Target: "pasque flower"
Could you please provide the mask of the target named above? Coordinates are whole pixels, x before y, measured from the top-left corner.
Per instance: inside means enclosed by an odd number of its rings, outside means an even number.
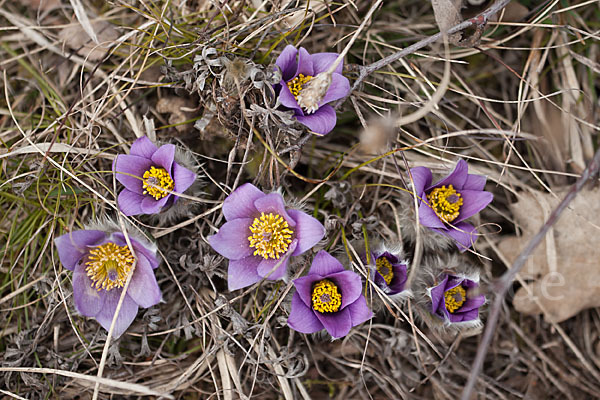
[[[308,274],[293,281],[297,291],[293,294],[288,324],[291,328],[301,333],[313,333],[325,329],[334,338],[339,338],[347,335],[351,328],[360,324],[371,318],[373,314],[367,305],[366,300],[362,292],[361,278],[354,272],[346,270],[338,260],[325,251],[319,251],[313,261]]]
[[[439,278],[439,284],[427,290],[431,299],[431,312],[448,323],[471,322],[479,320],[479,309],[486,301],[484,295],[475,293],[479,286],[477,281],[468,278],[450,274],[442,274]]]
[[[132,144],[129,155],[118,155],[113,164],[113,170],[116,174],[116,179],[126,187],[118,195],[118,204],[121,211],[128,216],[143,214],[155,214],[177,202],[178,196],[170,191],[184,193],[194,182],[197,176],[193,171],[175,162],[176,148],[174,144],[166,144],[158,147],[146,137],[141,137]]]
[[[402,261],[399,256],[385,249],[371,251],[371,278],[377,286],[390,296],[395,296],[406,291],[405,285],[407,280],[407,261]]]
[[[462,252],[466,250],[475,242],[477,235],[476,227],[464,221],[485,208],[493,200],[493,195],[483,190],[486,182],[486,177],[468,173],[468,167],[466,161],[460,159],[454,170],[446,177],[432,185],[432,173],[427,167],[418,167],[410,169],[414,182],[415,192],[419,199],[419,220],[422,225],[454,239]]]
[[[134,237],[128,233],[133,249],[128,247],[124,235],[115,229],[115,231],[91,230],[80,230],[66,233],[54,240],[62,265],[73,273],[73,294],[75,306],[78,312],[85,316],[95,318],[105,329],[109,330],[119,300],[128,276],[133,268],[133,274],[116,321],[113,337],[117,338],[127,329],[137,315],[138,307],[147,308],[158,303],[161,299],[161,293],[153,271],[160,264],[156,256],[156,247],[143,239]],[[137,260],[134,268],[134,256]]]
[[[216,252],[229,259],[228,276],[228,286],[230,291],[252,285],[264,278],[272,280],[282,279],[285,275],[290,256],[297,256],[309,250],[325,236],[325,230],[322,224],[316,219],[299,210],[286,208],[282,195],[276,192],[265,194],[250,183],[246,183],[235,190],[224,200],[222,211],[227,221],[216,234],[208,238],[209,243]]]
[[[336,126],[336,113],[333,107],[326,104],[344,97],[350,92],[349,80],[342,75],[343,66],[341,62],[330,76],[325,73],[337,58],[338,53],[321,53],[309,54],[305,48],[296,49],[293,45],[287,45],[275,63],[280,68],[282,75],[282,80],[275,88],[278,93],[280,104],[289,110],[293,110],[296,120],[318,134],[324,135],[328,133]],[[315,85],[309,93],[305,90],[310,86],[312,80]],[[320,78],[316,78],[320,74]]]

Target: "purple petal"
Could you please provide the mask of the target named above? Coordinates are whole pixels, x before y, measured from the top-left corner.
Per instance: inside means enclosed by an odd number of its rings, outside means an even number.
[[[460,208],[459,213],[460,211],[459,217],[454,222],[458,223],[474,215],[486,207],[493,199],[493,194],[489,192],[483,191],[461,190],[460,193],[463,200],[463,204]]]
[[[106,236],[104,232],[96,230],[79,230],[61,235],[54,240],[56,246],[59,254],[59,258],[63,266],[67,269],[73,271],[75,268],[78,262],[88,251],[88,246],[93,246],[98,245],[105,240]]]
[[[92,282],[86,273],[84,265],[77,265],[73,274],[73,295],[76,308],[79,313],[87,317],[94,317],[99,313],[103,306],[105,298],[106,290],[98,290],[91,286]]]
[[[419,222],[424,226],[431,228],[435,228],[446,229],[446,226],[435,212],[431,207],[426,201],[421,201],[419,208]],[[423,193],[421,198],[425,199],[426,197],[425,193]]]
[[[472,190],[481,191],[484,189],[486,182],[486,177],[481,175],[472,174],[468,174],[467,179],[462,189],[465,190]]]
[[[332,74],[332,81],[330,86],[323,99],[321,100],[320,105],[326,104],[333,101],[340,99],[346,96],[350,91],[350,86],[349,82],[347,78],[339,74]]]
[[[362,290],[362,283],[359,275],[351,271],[346,270],[341,272],[335,273],[328,276],[327,279],[331,279],[337,286],[342,295],[342,302],[341,307],[342,309],[353,303],[361,296]]]
[[[224,217],[228,221],[239,218],[245,218],[254,217],[258,212],[254,205],[254,201],[266,195],[265,194],[249,182],[240,186],[231,193],[224,201],[222,209]]]
[[[224,224],[216,234],[208,238],[209,243],[213,249],[223,256],[231,260],[239,260],[253,254],[253,250],[250,246],[248,238],[251,234],[249,229],[253,220],[250,218],[238,218]]]
[[[293,281],[294,285],[296,288],[296,292],[300,298],[307,307],[312,308],[312,288],[314,283],[324,279],[322,276],[315,274],[311,274],[298,278]]]
[[[142,254],[138,259],[127,293],[140,307],[147,308],[157,304],[161,299],[162,295],[152,268],[148,260]]]
[[[416,167],[409,170],[412,176],[414,189],[417,196],[421,196],[422,193],[424,193],[426,187],[430,186],[432,179],[432,173],[428,168],[424,167]]]
[[[462,306],[458,311],[461,313],[467,312],[476,309],[480,308],[485,302],[486,300],[484,295],[479,295],[472,298],[468,298]]]
[[[152,165],[152,161],[149,159],[133,155],[118,155],[114,164],[114,169],[116,172],[116,179],[128,189],[133,192],[141,194],[143,193],[143,176],[146,171],[149,170]]]
[[[467,280],[466,278],[462,280],[462,286],[466,289],[471,289],[476,288],[479,286],[478,282],[468,279]]]
[[[444,178],[440,181],[426,188],[426,192],[433,188],[437,188],[443,186],[453,185],[456,190],[461,190],[466,182],[468,174],[468,166],[465,160],[460,159],[457,163],[455,168],[448,176]]]
[[[167,144],[160,147],[152,156],[152,162],[156,165],[161,167],[165,169],[171,177],[172,170],[172,166],[174,162],[175,145],[171,144]]]
[[[348,310],[350,314],[352,326],[356,326],[368,320],[373,317],[373,313],[367,305],[365,297],[361,295],[357,300],[348,306]]]
[[[396,294],[402,292],[404,288],[407,278],[407,266],[404,264],[399,264],[393,266],[394,277],[390,283],[389,287],[390,291],[389,295],[390,294]]]
[[[444,314],[448,320],[452,323],[461,322],[463,322],[463,316],[460,314],[455,314],[447,312],[444,313]]]
[[[311,55],[313,66],[315,76],[320,73],[328,70],[330,66],[334,63],[337,58],[339,54],[337,53],[316,53]],[[343,66],[343,60],[336,68],[334,72],[338,74],[342,74]]]
[[[297,292],[292,297],[290,314],[287,323],[293,329],[299,332],[308,334],[320,331],[325,327],[323,325],[316,316],[314,311],[310,307],[306,306],[300,298]]]
[[[179,193],[183,193],[193,184],[196,179],[196,174],[192,171],[176,163],[173,163],[172,178],[174,182],[174,190]]]
[[[130,240],[137,257],[143,256],[147,259],[153,269],[157,268],[160,263],[159,259],[156,257],[156,253],[157,249],[155,245],[150,243],[143,239],[138,240],[133,238],[130,234]],[[125,246],[128,245],[122,232],[116,232],[108,239],[111,241],[120,246]]]
[[[334,108],[328,105],[323,105],[315,113],[303,116],[296,115],[295,117],[298,122],[308,127],[313,132],[320,135],[325,135],[331,131],[336,126],[336,114]]]
[[[228,290],[232,291],[252,285],[262,279],[257,272],[257,268],[262,258],[257,256],[249,256],[238,260],[230,260],[228,270]]]
[[[279,100],[282,105],[287,108],[293,110],[300,115],[304,115],[302,110],[293,94],[291,92],[288,86],[283,82],[281,84],[281,89],[279,93]]]
[[[284,218],[292,229],[296,226],[295,220],[290,217],[285,208],[285,205],[281,193],[274,192],[263,196],[254,201],[254,205],[259,212],[267,214],[271,213],[279,215]]]
[[[288,261],[290,256],[294,251],[297,245],[297,240],[295,239],[289,244],[288,252],[279,259],[263,259],[260,263],[257,270],[258,274],[262,277],[265,277],[269,280],[276,280],[281,279],[285,276],[287,269]]]
[[[116,321],[113,333],[113,338],[118,338],[131,324],[137,315],[138,305],[126,294]],[[121,295],[122,289],[114,289],[106,292],[104,305],[100,311],[95,317],[100,324],[108,331],[111,325],[113,317],[114,317],[119,299]]]
[[[298,245],[292,255],[295,256],[299,255],[310,249],[324,237],[325,233],[325,228],[317,219],[301,211],[293,209],[291,209],[287,212],[296,223],[295,236],[298,241]]]
[[[308,76],[313,76],[315,75],[313,66],[313,62],[311,57],[307,50],[301,47],[298,52],[298,68],[297,73],[293,76],[295,77],[301,74]]]
[[[323,325],[330,335],[335,338],[340,338],[346,336],[349,332],[352,326],[351,314],[348,308],[345,308],[338,312],[334,313],[323,313],[315,312],[316,316]]]
[[[117,200],[119,208],[126,216],[131,216],[135,215],[144,214],[141,206],[142,202],[147,196],[142,195],[131,191],[127,189],[123,189],[119,194]]]
[[[371,279],[374,280],[376,285],[380,288],[385,291],[388,287],[387,283],[386,283],[384,278],[375,268],[372,269],[373,273]]]
[[[276,61],[276,65],[280,67],[282,74],[282,79],[287,82],[297,76],[297,70],[298,66],[297,61],[297,56],[298,50],[292,45],[287,45],[279,56]]]
[[[150,264],[151,268],[155,269],[159,266],[160,262],[156,255],[157,250],[155,246],[149,243],[144,244],[142,242],[132,238],[130,238],[131,242],[138,257],[141,255],[145,257]],[[117,235],[122,235],[122,233],[118,233]]]
[[[451,315],[450,321],[454,322],[464,322],[471,321],[477,319],[479,314],[479,310],[480,309],[476,308],[475,309],[462,313]],[[453,317],[457,317],[458,321],[455,320],[453,321]]]
[[[130,154],[146,158],[150,160],[152,156],[158,149],[155,144],[150,141],[150,139],[145,136],[138,139],[131,145]]]
[[[477,238],[478,233],[476,228],[470,224],[466,222],[461,222],[456,224],[451,228],[444,232],[455,240],[460,251],[463,252],[470,248]]]
[[[164,197],[160,198],[159,200],[155,200],[152,196],[147,195],[143,197],[141,204],[141,209],[144,214],[155,214],[159,213],[169,200],[172,195],[170,193]]]
[[[309,269],[309,274],[316,274],[326,278],[330,275],[339,272],[344,271],[343,265],[335,258],[325,251],[321,249],[316,255],[313,260],[310,270]]]
[[[431,288],[430,293],[431,298],[432,302],[432,311],[434,312],[440,308],[440,304],[444,302],[444,297],[445,287],[448,280],[447,274],[442,281],[435,287]]]
[[[444,290],[445,291],[451,290],[465,282],[465,278],[459,277],[452,275],[448,275],[448,279],[445,285]]]

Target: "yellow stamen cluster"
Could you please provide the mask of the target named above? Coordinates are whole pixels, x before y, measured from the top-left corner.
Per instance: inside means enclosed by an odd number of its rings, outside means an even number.
[[[270,258],[279,259],[281,255],[287,252],[288,247],[292,240],[293,231],[289,227],[288,223],[284,218],[277,214],[269,213],[270,214],[261,213],[260,217],[255,218],[252,224],[249,228],[252,233],[248,238],[251,248],[256,248],[253,255],[259,255],[266,259]]]
[[[86,272],[92,281],[92,287],[95,287],[98,291],[102,289],[109,291],[115,287],[123,287],[132,268],[135,259],[127,246],[119,246],[113,243],[107,243],[90,250],[88,260],[86,263]]]
[[[432,190],[427,196],[427,198],[431,207],[438,216],[441,219],[447,223],[450,223],[458,217],[460,213],[460,208],[463,204],[463,200],[460,193],[456,192],[452,185],[447,186],[449,187],[443,186]]]
[[[312,305],[314,310],[323,313],[329,313],[336,312],[340,309],[342,296],[338,291],[338,287],[331,281],[327,279],[323,279],[315,284],[312,291]]]
[[[156,201],[168,195],[168,193],[174,189],[174,182],[168,172],[163,168],[157,168],[153,166],[143,174],[143,184],[144,194],[150,194]]]
[[[464,288],[460,285],[445,292],[444,296],[446,308],[450,313],[453,313],[461,307],[465,303],[466,299],[466,292]]]
[[[382,256],[376,259],[376,267],[378,272],[384,279],[387,285],[389,285],[394,277],[393,268],[389,260],[384,256]]]
[[[312,76],[306,76],[300,73],[297,77],[287,83],[287,85],[290,91],[297,101],[299,96],[302,90],[304,84],[305,84],[312,79]]]

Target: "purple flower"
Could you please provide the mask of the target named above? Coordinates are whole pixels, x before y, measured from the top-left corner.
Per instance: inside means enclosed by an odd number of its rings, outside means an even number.
[[[427,167],[417,167],[410,170],[413,178],[415,191],[420,200],[419,215],[419,220],[422,225],[440,233],[449,236],[455,240],[460,250],[465,251],[473,244],[477,236],[476,228],[464,220],[484,209],[493,199],[493,195],[483,190],[486,182],[486,177],[468,173],[467,163],[461,158],[454,169],[447,177],[432,185],[432,173]]]
[[[438,285],[428,289],[428,292],[431,299],[431,312],[449,323],[468,322],[475,322],[479,320],[479,309],[486,301],[484,295],[471,295],[479,286],[477,281],[449,274],[445,274],[441,276],[441,281]]]
[[[281,105],[290,110],[294,110],[294,115],[297,121],[306,126],[312,131],[318,134],[324,135],[328,133],[336,126],[336,113],[333,107],[326,104],[344,97],[350,92],[349,80],[341,74],[343,67],[341,62],[332,74],[330,85],[323,88],[326,92],[320,101],[314,102],[312,106],[303,110],[298,103],[298,98],[306,88],[309,81],[327,70],[334,62],[338,55],[337,53],[322,53],[310,54],[302,46],[299,50],[288,44],[275,62],[280,69],[282,74],[282,80],[276,87]]]
[[[249,182],[235,189],[223,202],[223,215],[227,221],[220,229],[218,233],[208,238],[209,243],[216,252],[229,259],[228,276],[228,286],[231,291],[251,285],[265,278],[275,280],[284,278],[290,256],[297,256],[309,250],[325,236],[325,229],[318,220],[298,210],[286,208],[281,194],[276,192],[265,194]]]
[[[371,278],[377,286],[390,296],[394,296],[405,291],[405,286],[407,278],[407,261],[401,261],[397,256],[386,250],[387,251],[375,251],[371,252],[371,259],[372,273]]]
[[[319,251],[315,257],[308,274],[293,281],[297,291],[293,294],[288,324],[291,328],[301,333],[313,333],[325,329],[334,338],[340,338],[348,334],[351,328],[365,322],[374,315],[368,307],[362,291],[361,278],[354,272],[345,270],[341,263],[325,251]]]
[[[60,261],[65,268],[73,272],[73,296],[77,311],[87,317],[93,317],[108,331],[127,277],[133,266],[134,255],[128,247],[122,232],[107,232],[99,230],[78,230],[59,236],[54,242],[58,250]],[[153,271],[160,264],[156,256],[156,247],[142,239],[135,239],[129,234],[137,262],[115,325],[113,337],[117,338],[127,329],[137,315],[138,307],[147,308],[158,303],[161,299],[161,293]]]
[[[155,214],[175,203],[179,197],[169,191],[182,193],[192,185],[196,178],[196,173],[182,166],[174,161],[176,149],[174,144],[165,144],[159,148],[146,137],[141,137],[132,144],[129,155],[118,155],[113,164],[113,170],[116,174],[116,179],[124,185],[125,189],[120,192],[118,198],[118,204],[121,211],[128,216],[143,214]]]

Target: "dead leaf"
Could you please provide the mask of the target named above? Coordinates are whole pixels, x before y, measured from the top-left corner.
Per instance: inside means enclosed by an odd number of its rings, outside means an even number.
[[[432,5],[436,22],[441,32],[444,32],[461,22],[461,17],[460,10],[462,6],[463,0],[432,0]],[[448,36],[448,38],[451,43],[457,43],[460,39],[460,33],[456,33]]]
[[[196,105],[188,99],[173,96],[171,97],[163,97],[157,102],[156,109],[159,113],[165,114],[169,114],[168,121],[170,125],[178,125],[174,128],[179,132],[189,129],[189,124],[182,124],[182,123],[191,119],[197,114]]]
[[[77,54],[92,61],[97,61],[103,58],[108,49],[119,36],[119,34],[114,25],[106,21],[93,21],[91,25],[99,41],[98,46],[93,42],[80,24],[74,24],[62,30],[59,35],[60,39],[64,41],[67,46],[77,52]]]
[[[521,277],[534,281],[528,287],[531,293],[525,288],[519,288],[512,303],[517,311],[531,315],[544,313],[545,319],[550,322],[561,322],[588,308],[600,306],[600,274],[598,260],[600,256],[600,241],[596,240],[600,229],[600,188],[581,191],[530,257],[521,273]],[[529,241],[539,230],[547,219],[550,213],[567,193],[567,189],[557,192],[558,199],[551,194],[534,191],[522,195],[519,201],[509,206],[522,232],[521,237],[510,237],[503,240],[498,246],[511,264]]]

